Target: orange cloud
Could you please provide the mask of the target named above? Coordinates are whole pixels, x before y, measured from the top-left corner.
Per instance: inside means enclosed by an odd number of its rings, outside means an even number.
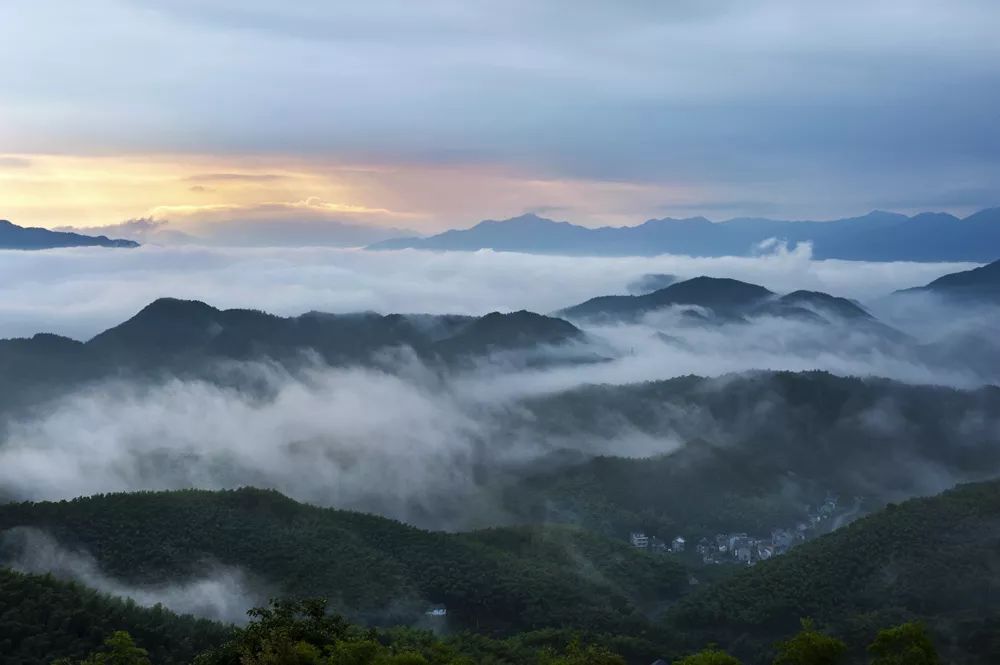
[[[142,217],[170,219],[173,226],[196,231],[199,226],[230,220],[330,219],[431,231],[450,226],[467,226],[485,217],[500,218],[534,211],[588,225],[633,224],[652,216],[662,216],[662,206],[669,201],[697,200],[702,192],[665,184],[541,178],[485,165],[343,164],[331,160],[284,157],[222,157],[206,155],[142,155],[88,156],[31,154],[27,155],[0,155],[0,216],[25,225],[94,227]]]

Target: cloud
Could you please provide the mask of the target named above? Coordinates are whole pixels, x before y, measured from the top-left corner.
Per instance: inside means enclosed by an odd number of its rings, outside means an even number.
[[[169,244],[173,245],[197,242],[196,237],[173,228],[168,228],[169,221],[150,217],[142,217],[123,221],[116,224],[88,227],[80,227],[70,226],[56,227],[52,230],[73,232],[88,235],[102,235],[112,238],[120,238],[133,240],[143,243]]]
[[[130,239],[147,244],[168,245],[185,245],[196,244],[240,247],[361,247],[386,239],[420,235],[412,230],[366,223],[364,219],[371,215],[392,214],[387,211],[332,204],[314,198],[305,201],[256,205],[220,204],[155,207],[152,216],[128,220],[115,224],[96,226],[59,226],[55,230]],[[170,222],[165,215],[181,219],[180,223]]]
[[[194,182],[248,182],[252,183],[259,182],[272,182],[285,179],[287,177],[279,174],[255,173],[207,173],[205,174],[197,174],[187,177],[186,180]]]
[[[0,169],[23,169],[30,168],[32,164],[31,160],[23,157],[9,156],[4,156],[0,155]]]
[[[314,196],[302,200],[265,202],[254,204],[238,204],[232,203],[208,204],[166,205],[154,207],[151,212],[153,216],[190,217],[202,222],[227,221],[234,218],[249,219],[295,213],[302,216],[327,216],[331,214],[340,214],[357,216],[374,215],[389,217],[406,217],[406,213],[399,213],[383,208],[375,208],[367,206],[330,202]]]
[[[84,339],[125,319],[159,296],[200,299],[220,307],[255,307],[286,316],[313,310],[337,312],[359,311],[485,314],[493,310],[550,312],[602,294],[626,293],[628,284],[644,274],[663,273],[685,278],[704,275],[742,279],[782,292],[805,288],[868,301],[898,289],[924,284],[944,274],[970,268],[971,264],[881,263],[812,260],[805,249],[753,257],[703,258],[676,256],[603,258],[539,256],[487,251],[443,253],[414,251],[370,252],[321,247],[282,248],[182,247],[145,246],[122,253],[82,248],[29,253],[3,251],[0,263],[0,337],[27,335],[46,330]],[[286,227],[274,225],[276,234]]]
[[[999,47],[990,29],[1000,18],[1000,7],[990,0],[959,0],[949,4],[903,0],[804,5],[793,0],[694,3],[512,2],[501,9],[491,3],[439,0],[419,8],[391,0],[365,3],[364,7],[306,3],[131,0],[82,8],[67,0],[57,0],[44,8],[8,5],[0,9],[0,25],[15,26],[0,44],[0,57],[27,65],[3,70],[0,79],[7,101],[0,115],[0,143],[20,152],[306,156],[369,164],[503,168],[527,178],[668,184],[697,192],[702,214],[739,214],[766,209],[781,217],[830,217],[912,200],[952,202],[953,209],[991,206],[1000,181],[1000,136],[993,118],[1000,96]],[[51,59],[51,52],[81,53],[70,69]]]

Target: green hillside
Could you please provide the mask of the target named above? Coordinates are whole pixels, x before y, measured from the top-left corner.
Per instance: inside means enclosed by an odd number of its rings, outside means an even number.
[[[413,651],[425,659],[402,662],[543,663],[590,663],[587,647],[568,647],[579,634],[585,644],[598,643],[638,665],[659,656],[672,660],[715,643],[748,665],[773,663],[777,644],[798,633],[801,618],[812,617],[818,629],[847,643],[840,665],[872,663],[868,648],[884,630],[912,621],[923,622],[944,664],[985,665],[1000,658],[1000,480],[962,486],[938,496],[892,506],[841,529],[680,598],[656,621],[641,620],[638,610],[677,593],[683,572],[666,557],[653,557],[574,529],[496,529],[466,534],[429,533],[376,517],[307,506],[265,490],[115,494],[67,502],[7,505],[0,512],[4,527],[29,525],[49,532],[68,545],[88,548],[108,574],[131,582],[181,581],[210,559],[244,568],[290,597],[327,596],[343,607],[351,598],[356,616],[371,619],[379,602],[446,603],[451,635],[439,644],[427,633],[395,628],[372,633],[340,627],[339,619],[322,620],[334,648],[345,642],[372,642],[363,648],[394,657]],[[251,626],[223,647],[230,631],[216,624],[177,616],[161,608],[143,609],[49,577],[1,571],[0,586],[0,665],[31,663],[62,656],[81,657],[114,631],[126,629],[157,663],[180,663],[203,651],[201,663],[239,663],[239,641],[257,643],[258,629]],[[258,617],[263,623],[287,621],[272,612]],[[310,618],[293,626],[308,638]],[[547,647],[566,651],[566,656],[545,656]],[[404,619],[402,610],[382,621]],[[504,632],[504,639],[490,639],[490,632]],[[271,636],[287,634],[272,625]],[[598,649],[592,657],[613,657]]]
[[[157,665],[186,664],[197,654],[224,641],[231,630],[215,623],[174,614],[162,608],[141,608],[130,602],[103,595],[80,585],[56,580],[48,576],[24,575],[0,568],[0,665],[35,665],[63,657],[80,658],[95,649],[112,631],[125,630],[132,634],[150,653]]]
[[[677,598],[688,585],[683,568],[668,558],[635,551],[626,545],[570,527],[530,527],[455,534],[425,531],[377,516],[302,505],[273,491],[246,489],[220,492],[186,491],[103,495],[64,502],[11,504],[0,507],[0,530],[23,526],[41,529],[65,547],[90,552],[103,573],[123,583],[139,585],[175,582],[202,576],[210,563],[237,567],[256,583],[262,596],[326,597],[333,608],[368,623],[406,623],[422,616],[430,604],[447,606],[449,625],[499,633],[550,627],[571,627],[590,630],[640,632],[648,624],[644,612],[658,608],[665,599]]]
[[[917,499],[893,506],[689,596],[668,613],[669,633],[682,636],[694,647],[710,640],[731,647],[752,662],[769,662],[765,657],[774,641],[795,631],[801,617],[811,617],[858,649],[881,628],[913,619],[925,620],[948,662],[969,664],[1000,662],[1000,480],[961,486],[936,497]]]
[[[808,508],[822,504],[829,495],[837,496],[840,513],[866,512],[911,496],[936,494],[960,482],[1000,476],[1000,389],[990,387],[968,390],[905,384],[888,380],[840,377],[824,372],[760,372],[714,378],[690,377],[622,386],[594,385],[527,402],[528,422],[540,438],[573,446],[584,434],[595,439],[617,440],[624,429],[642,440],[648,456],[625,457],[610,455],[587,458],[567,452],[568,461],[550,471],[537,472],[506,495],[508,508],[525,520],[571,522],[616,538],[625,538],[630,530],[642,530],[665,539],[681,534],[696,540],[719,532],[740,531],[763,535],[806,519]]]

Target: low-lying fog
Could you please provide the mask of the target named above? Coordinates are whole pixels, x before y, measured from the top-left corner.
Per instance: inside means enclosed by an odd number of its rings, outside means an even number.
[[[972,387],[998,381],[997,349],[969,347],[961,331],[982,329],[996,312],[962,308],[962,316],[942,313],[941,304],[922,298],[901,309],[897,302],[871,301],[898,320],[920,323],[912,330],[923,338],[895,346],[867,330],[765,317],[744,325],[687,326],[677,311],[658,311],[637,324],[585,326],[587,351],[604,362],[520,364],[515,356],[493,357],[469,369],[441,374],[402,350],[383,369],[317,367],[293,373],[264,363],[241,368],[269,386],[267,398],[201,381],[173,379],[145,385],[119,381],[92,386],[0,424],[0,497],[54,499],[116,490],[255,485],[273,487],[300,499],[333,506],[367,509],[420,524],[451,527],[502,521],[487,504],[468,510],[483,482],[481,470],[528,463],[568,443],[547,441],[529,428],[510,429],[521,400],[593,383],[627,384],[692,374],[715,376],[752,370],[826,370],[839,375],[882,376],[906,382]],[[579,259],[495,253],[382,253],[320,249],[284,250],[165,248],[150,247],[132,251],[72,250],[4,255],[0,324],[7,334],[54,330],[84,337],[126,318],[157,295],[200,298],[218,306],[252,306],[288,314],[314,309],[341,311],[374,308],[382,311],[481,312],[522,308],[549,311],[600,294],[625,292],[628,284],[646,272],[739,277],[784,292],[800,288],[825,289],[837,295],[874,296],[925,282],[962,266],[935,264],[855,264],[811,261],[807,247],[753,258],[709,259],[668,256],[645,259]],[[684,442],[668,427],[654,438],[623,427],[616,437],[595,438],[582,431],[569,445],[589,453],[646,456],[667,452]],[[928,356],[923,345],[951,337],[962,341]],[[461,515],[441,512],[456,495],[468,498]],[[567,349],[542,350],[549,360],[558,360]]]
[[[335,312],[360,311],[480,314],[525,309],[545,313],[600,295],[626,292],[627,285],[644,274],[665,273],[687,278],[703,275],[741,279],[781,292],[799,289],[819,290],[867,302],[900,289],[924,284],[944,274],[975,267],[971,264],[915,263],[876,263],[812,260],[808,244],[790,250],[778,244],[754,258],[698,258],[679,256],[604,258],[543,256],[488,251],[439,253],[415,251],[377,252],[323,248],[226,248],[146,246],[132,250],[81,248],[28,252],[0,251],[0,338],[52,332],[84,339],[125,319],[159,296],[202,300],[218,307],[253,307],[287,316],[314,310]]]
[[[74,581],[107,594],[131,599],[140,605],[149,606],[160,604],[176,612],[232,623],[243,624],[247,619],[246,609],[265,603],[267,598],[266,592],[248,590],[253,586],[239,569],[205,562],[203,576],[182,583],[138,586],[124,584],[104,574],[90,553],[65,548],[46,532],[34,528],[18,527],[0,532],[0,558],[6,566],[23,573],[48,573],[60,578]]]

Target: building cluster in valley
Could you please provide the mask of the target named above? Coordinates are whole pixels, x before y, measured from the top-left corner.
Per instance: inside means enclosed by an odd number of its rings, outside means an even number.
[[[790,528],[775,528],[766,536],[753,536],[745,532],[721,533],[700,538],[693,549],[705,564],[731,563],[751,565],[784,553],[794,546],[812,537],[828,531],[838,525],[834,523],[838,512],[838,502],[836,497],[828,496],[825,502],[818,507],[808,511],[806,519]],[[688,551],[688,539],[678,536],[669,542],[642,532],[631,532],[630,543],[634,547],[655,552],[680,554]]]

